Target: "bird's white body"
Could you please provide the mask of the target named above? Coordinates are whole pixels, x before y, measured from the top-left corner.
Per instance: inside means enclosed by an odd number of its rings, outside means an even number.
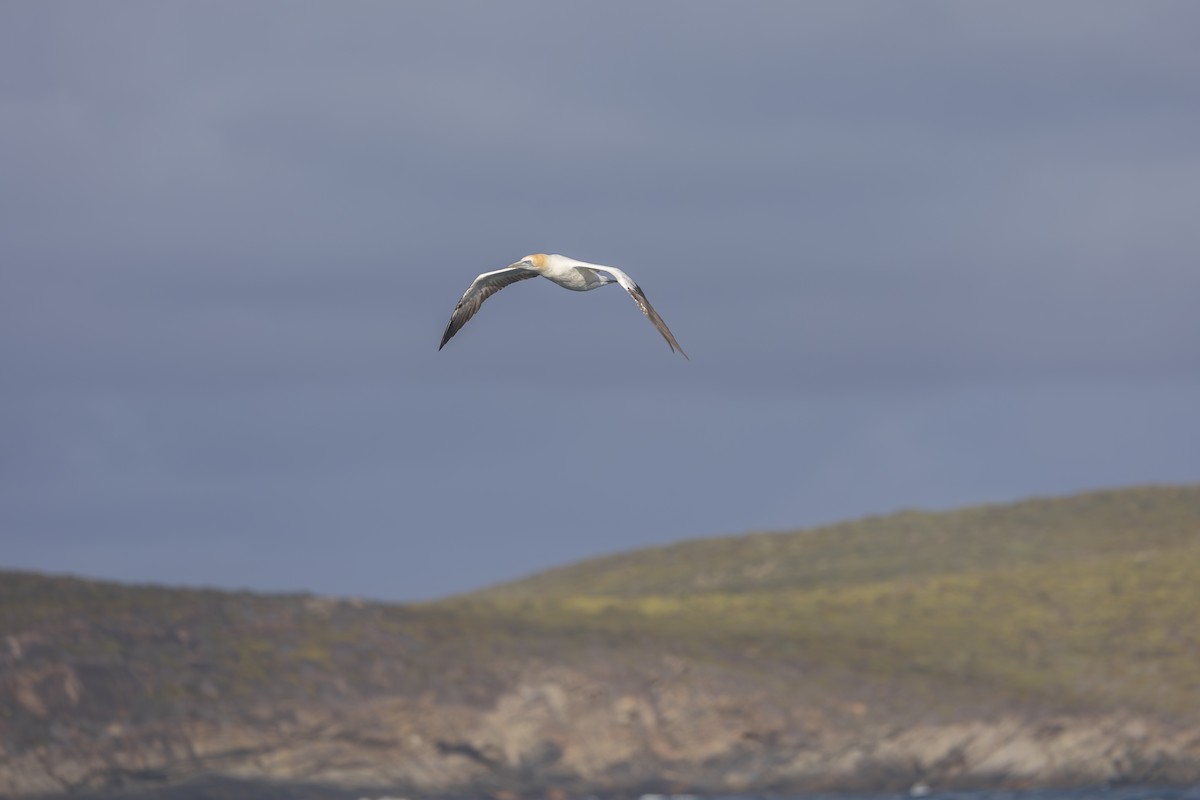
[[[575,291],[587,291],[618,281],[615,268],[579,261],[557,254],[546,255],[540,274],[560,286]]]
[[[650,304],[641,288],[624,272],[614,267],[580,261],[558,254],[532,254],[505,268],[483,273],[476,277],[455,307],[440,344],[440,350],[480,308],[484,300],[514,282],[541,276],[566,289],[580,292],[592,290],[615,282],[625,289],[667,342],[670,348],[687,357],[662,319]]]

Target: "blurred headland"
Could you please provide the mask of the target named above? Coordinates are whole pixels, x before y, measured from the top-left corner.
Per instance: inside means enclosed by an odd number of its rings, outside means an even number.
[[[400,605],[341,598],[135,586],[19,572],[0,572],[0,794],[175,792],[189,781],[225,779],[436,795],[543,796],[669,792],[726,793],[1131,783],[1185,784],[1200,781],[1200,486],[1132,488],[938,513],[911,511],[802,531],[695,540],[587,561],[486,590],[433,603]]]

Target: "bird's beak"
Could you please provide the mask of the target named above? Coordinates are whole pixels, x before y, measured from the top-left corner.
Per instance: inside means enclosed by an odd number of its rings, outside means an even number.
[[[517,262],[510,265],[510,268],[523,268],[527,269],[532,268],[532,262],[527,259]]]

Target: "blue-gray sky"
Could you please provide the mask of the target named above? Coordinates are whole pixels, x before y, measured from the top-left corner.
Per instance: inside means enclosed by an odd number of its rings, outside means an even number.
[[[463,591],[593,555],[696,536],[795,527],[909,507],[938,508],[1128,484],[1200,481],[1200,47],[1200,6],[1189,2],[915,3],[61,3],[0,4],[0,565],[132,580],[419,599]],[[538,280],[499,293],[440,354],[436,347],[452,306],[474,276],[533,252],[557,252],[622,267],[640,282],[693,360],[675,357],[619,288],[575,295]]]

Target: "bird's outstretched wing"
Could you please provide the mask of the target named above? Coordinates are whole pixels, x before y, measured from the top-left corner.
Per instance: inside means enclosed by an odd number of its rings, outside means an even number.
[[[640,286],[621,270],[613,267],[593,267],[610,273],[616,280],[628,293],[664,338],[674,353],[675,349],[688,360],[688,357],[663,320],[650,303]]]
[[[439,346],[439,350],[463,327],[470,318],[476,314],[484,301],[489,297],[512,283],[539,276],[538,272],[517,267],[507,267],[503,269],[483,273],[477,276],[458,302],[452,314]]]

